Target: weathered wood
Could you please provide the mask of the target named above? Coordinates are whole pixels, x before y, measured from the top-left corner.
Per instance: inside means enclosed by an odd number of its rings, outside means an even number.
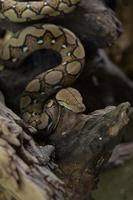
[[[54,151],[53,146],[42,146],[43,150],[44,156],[40,151],[39,146],[36,146],[32,138],[28,134],[35,134],[35,130],[25,125],[21,119],[3,104],[0,102],[0,128],[1,132],[0,139],[0,172],[1,176],[0,181],[0,186],[4,194],[13,196],[17,200],[31,200],[34,198],[39,200],[66,199],[89,199],[90,193],[95,186],[96,188],[97,177],[101,167],[108,159],[113,148],[120,140],[121,136],[120,131],[128,122],[128,114],[130,106],[128,103],[124,103],[116,107],[108,107],[103,110],[96,111],[90,115],[76,114],[61,107],[62,111],[62,116],[55,132],[50,137],[50,143],[55,145],[56,151],[56,161],[59,166],[58,168],[52,170],[48,167],[51,166],[49,155]],[[45,144],[43,140],[41,144]],[[58,177],[54,175],[54,171]],[[62,182],[59,178],[63,180]]]
[[[60,200],[64,199],[63,194],[64,193],[63,188],[63,182],[54,175],[49,168],[49,159],[50,161],[49,155],[53,152],[54,148],[53,146],[49,146],[43,147],[43,151],[45,154],[43,155],[39,149],[35,144],[33,140],[25,131],[27,130],[28,134],[31,130],[33,134],[35,130],[30,127],[24,125],[21,119],[10,110],[4,104],[0,103],[0,163],[0,175],[1,173],[0,182],[0,186],[8,193],[16,199],[23,200],[30,200],[34,199],[43,200],[60,199]]]
[[[120,142],[121,136],[120,131],[128,122],[129,103],[123,103],[117,107],[111,106],[104,109],[100,110],[94,112],[89,115],[78,115],[67,110],[63,110],[61,119],[55,133],[50,136],[52,144],[55,144],[56,148],[56,152],[58,157],[58,162],[60,169],[59,173],[65,180],[66,185],[68,190],[70,194],[69,199],[87,199],[90,192],[96,185],[95,179],[97,178],[96,174],[98,173],[102,165],[106,163],[115,145]]]

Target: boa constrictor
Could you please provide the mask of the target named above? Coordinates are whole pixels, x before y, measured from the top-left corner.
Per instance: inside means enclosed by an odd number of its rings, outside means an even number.
[[[84,49],[79,39],[69,30],[59,26],[48,24],[43,25],[39,24],[30,26],[24,29],[19,32],[10,34],[10,37],[5,37],[5,40],[3,41],[3,45],[0,51],[0,57],[3,62],[5,66],[10,67],[19,66],[27,56],[36,51],[40,49],[51,49],[59,53],[62,59],[61,64],[39,75],[32,80],[26,87],[21,98],[20,107],[23,119],[28,123],[34,127],[39,130],[46,129],[49,133],[57,126],[60,115],[60,105],[66,107],[74,112],[83,112],[85,109],[80,93],[75,89],[70,87],[64,88],[71,85],[77,78],[80,74],[84,65],[84,61],[85,55]],[[69,1],[59,1],[62,2],[69,2]],[[74,3],[74,0],[69,0]],[[54,93],[57,96],[53,97]],[[50,100],[47,99],[52,96]]]

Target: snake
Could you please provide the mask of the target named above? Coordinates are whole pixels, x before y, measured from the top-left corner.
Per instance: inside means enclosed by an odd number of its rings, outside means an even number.
[[[58,16],[64,14],[66,14],[72,12],[80,1],[81,0],[54,0],[30,1],[19,2],[15,0],[0,0],[0,18],[3,19],[7,19],[14,22],[23,22],[37,20],[41,19],[45,17],[49,17]]]
[[[80,75],[82,71],[84,66],[85,56],[85,52],[84,48],[82,44],[78,38],[74,33],[67,29],[53,24],[34,24],[23,29],[15,33],[7,34],[3,40],[2,46],[0,50],[0,58],[3,64],[7,67],[12,68],[20,66],[26,58],[34,52],[41,49],[49,49],[55,51],[60,54],[61,58],[61,63],[53,68],[41,73],[32,79],[25,88],[20,100],[20,109],[21,115],[25,122],[36,128],[38,130],[45,130],[49,133],[54,130],[57,126],[61,115],[61,107],[64,107],[76,113],[80,113],[85,111],[85,106],[81,94],[74,88],[70,87]],[[36,19],[34,11],[29,12],[28,18],[22,11],[19,20],[17,2],[15,8],[12,8],[14,4],[12,0],[0,0],[4,5],[2,8],[2,14],[4,15],[12,21],[27,20],[28,19]],[[78,1],[72,0],[62,0],[58,1],[54,0],[52,1],[50,0],[48,4],[50,8],[54,3],[58,4],[58,8],[62,7],[62,11],[66,12],[70,11],[73,6]],[[30,6],[33,3],[32,10],[35,5],[38,6],[43,5],[43,9],[39,10],[39,16],[36,12],[37,18],[46,13],[47,9],[45,5],[38,2],[30,2]],[[7,7],[6,1],[9,1],[12,7],[8,10]],[[21,5],[27,5],[26,3],[18,2],[21,11],[25,10],[21,8]],[[69,10],[65,10],[65,6],[66,6],[71,5]],[[11,17],[12,12],[17,13]],[[59,10],[56,6],[56,10],[60,11]],[[64,4],[61,6],[62,2]]]

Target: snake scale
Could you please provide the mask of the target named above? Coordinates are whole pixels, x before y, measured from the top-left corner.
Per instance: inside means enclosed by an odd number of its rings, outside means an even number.
[[[9,37],[4,37],[2,47],[0,50],[0,58],[5,66],[12,68],[20,65],[29,55],[38,50],[43,49],[50,49],[58,52],[61,56],[62,61],[59,65],[36,76],[26,87],[22,95],[20,102],[20,108],[23,119],[38,130],[46,129],[49,133],[57,126],[60,116],[60,105],[66,107],[76,113],[83,112],[85,109],[80,93],[76,89],[69,87],[77,78],[80,75],[84,65],[85,54],[84,49],[79,39],[69,30],[65,28],[51,24],[39,24],[35,25],[31,25],[16,33],[12,33]],[[44,17],[61,15],[63,13],[68,13],[72,11],[76,6],[79,0],[51,0],[23,2],[19,2],[12,0],[0,0],[0,16],[14,22],[22,22],[32,20],[36,20]]]

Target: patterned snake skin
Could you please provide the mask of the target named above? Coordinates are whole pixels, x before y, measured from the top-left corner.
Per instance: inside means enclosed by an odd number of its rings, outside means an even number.
[[[61,56],[62,61],[59,65],[47,71],[40,74],[31,81],[26,87],[21,98],[20,104],[20,108],[22,116],[25,121],[39,130],[46,129],[49,133],[57,126],[60,116],[60,105],[65,107],[77,113],[82,112],[86,109],[82,101],[82,98],[79,92],[75,89],[70,87],[66,88],[66,87],[71,85],[77,78],[80,74],[83,68],[85,55],[84,49],[81,43],[77,37],[70,31],[62,27],[50,24],[46,24],[44,25],[40,24],[38,25],[33,25],[23,29],[19,32],[10,34],[3,42],[3,46],[0,50],[0,57],[5,66],[12,68],[20,65],[27,56],[38,50],[43,49],[50,49],[58,52]],[[1,0],[2,6],[1,14],[12,21],[25,21],[28,19],[34,20],[39,18],[43,15],[47,15],[51,16],[60,14],[63,10],[64,13],[70,12],[78,1],[70,0],[64,0],[58,1],[54,0],[45,2],[18,2],[11,0]],[[32,5],[28,8],[27,5]]]
[[[0,18],[5,19],[7,18],[8,19],[11,21],[17,22],[21,22],[28,21],[37,20],[45,17],[56,16],[63,14],[66,14],[74,10],[76,6],[80,1],[81,0],[46,0],[38,1],[20,2],[13,0],[0,0]]]

